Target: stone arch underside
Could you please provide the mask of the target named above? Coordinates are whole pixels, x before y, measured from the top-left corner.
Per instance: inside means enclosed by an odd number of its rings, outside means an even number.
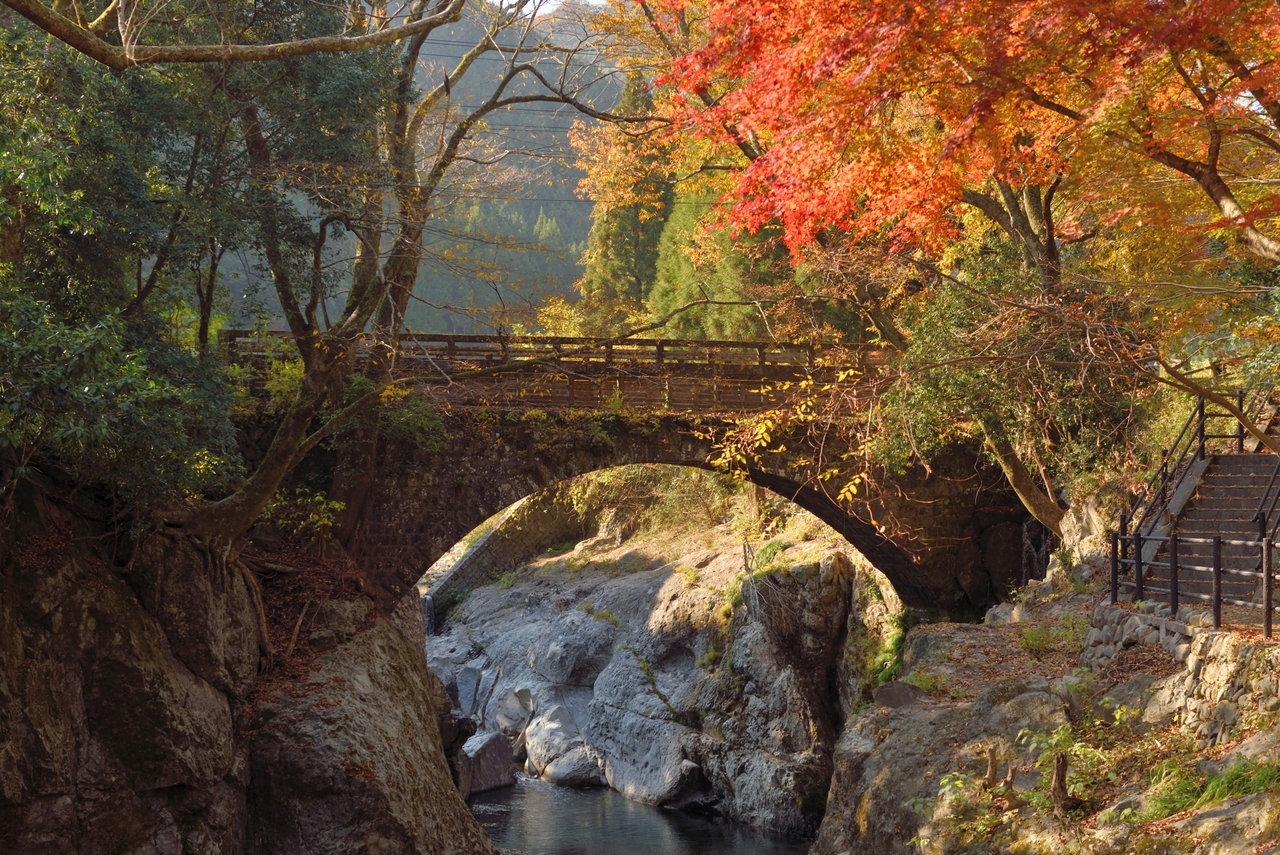
[[[385,443],[379,448],[372,492],[362,511],[349,549],[368,573],[375,591],[388,607],[405,594],[435,560],[487,518],[524,497],[572,477],[625,464],[656,463],[712,468],[711,430],[723,424],[677,416],[635,416],[594,413],[495,412],[471,410],[446,415],[441,430],[428,436]],[[983,566],[991,553],[988,530],[1026,516],[991,474],[978,472],[977,457],[970,455],[958,465],[958,477],[908,475],[898,491],[920,505],[919,514],[931,531],[909,549],[845,510],[823,493],[806,485],[803,471],[748,469],[748,479],[801,506],[831,526],[888,578],[907,607],[933,616],[972,617],[992,602],[1001,577],[1018,571]]]

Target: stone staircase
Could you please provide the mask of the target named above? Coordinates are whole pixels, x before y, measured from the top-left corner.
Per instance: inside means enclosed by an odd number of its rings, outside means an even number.
[[[1262,580],[1263,542],[1258,514],[1261,508],[1267,536],[1273,540],[1272,573],[1280,573],[1280,558],[1273,542],[1280,538],[1280,458],[1248,436],[1230,411],[1200,399],[1162,466],[1121,519],[1113,544],[1111,603],[1116,603],[1122,592],[1125,599],[1139,599],[1168,615],[1174,607],[1183,621],[1199,611],[1213,611],[1214,626],[1219,624],[1214,601],[1215,538],[1220,538],[1221,605],[1231,611],[1230,623],[1257,623],[1265,614],[1266,590]],[[1274,387],[1269,391],[1237,392],[1237,406],[1273,437],[1280,438],[1280,396]],[[1170,548],[1177,541],[1177,583],[1175,596],[1172,583]],[[1273,583],[1270,602],[1280,606],[1280,590]],[[1263,619],[1264,634],[1269,637],[1272,621]],[[1140,559],[1143,571],[1139,580],[1133,573]]]
[[[1262,569],[1261,540],[1256,515],[1264,499],[1270,504],[1280,486],[1276,457],[1250,438],[1243,446],[1252,453],[1215,453],[1208,461],[1194,493],[1173,519],[1172,531],[1178,535],[1179,595],[1182,602],[1196,610],[1211,607],[1213,549],[1212,538],[1221,536],[1222,599],[1262,604],[1263,594],[1261,578],[1237,575],[1231,571],[1255,573]],[[1143,576],[1154,586],[1167,589],[1169,585],[1169,553],[1165,542],[1151,558]],[[1268,435],[1280,438],[1280,419],[1276,418],[1275,392],[1266,397],[1262,413]],[[1165,599],[1168,595],[1153,593],[1151,599]],[[1276,513],[1272,513],[1268,526],[1274,525]]]
[[[1212,592],[1213,544],[1187,541],[1222,536],[1222,594],[1224,598],[1261,603],[1259,579],[1233,575],[1230,570],[1259,571],[1261,562],[1258,528],[1254,516],[1276,469],[1276,456],[1267,453],[1249,454],[1217,454],[1209,464],[1195,494],[1175,521],[1174,530],[1178,536],[1179,590],[1188,605],[1207,604],[1199,595],[1209,596]],[[1162,545],[1145,577],[1163,587],[1168,587],[1168,550]]]

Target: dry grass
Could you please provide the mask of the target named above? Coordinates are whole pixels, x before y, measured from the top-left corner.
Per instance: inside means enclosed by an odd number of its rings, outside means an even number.
[[[1102,680],[1119,685],[1140,674],[1148,674],[1158,677],[1169,676],[1183,670],[1183,665],[1175,661],[1169,653],[1162,648],[1153,646],[1137,645],[1122,650],[1112,661],[1109,667],[1098,675]]]

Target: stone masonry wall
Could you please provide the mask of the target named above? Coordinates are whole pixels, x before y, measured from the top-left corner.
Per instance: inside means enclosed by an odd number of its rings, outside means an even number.
[[[1180,674],[1152,683],[1147,697],[1140,699],[1145,719],[1158,719],[1170,714],[1195,735],[1200,747],[1210,747],[1230,741],[1234,725],[1246,716],[1280,712],[1280,642],[1271,642],[1207,628],[1207,615],[1186,609],[1180,610],[1177,621],[1170,616],[1167,607],[1145,604],[1143,612],[1134,612],[1104,603],[1096,606],[1079,664],[1097,671],[1103,670],[1122,649],[1136,645],[1161,646],[1186,667]]]

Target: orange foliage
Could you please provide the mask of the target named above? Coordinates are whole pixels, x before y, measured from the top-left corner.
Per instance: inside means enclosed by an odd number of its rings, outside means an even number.
[[[706,139],[731,147],[745,138],[759,141],[761,153],[737,176],[735,217],[749,228],[780,220],[793,248],[809,244],[831,227],[863,237],[888,232],[896,243],[939,249],[955,236],[966,190],[998,179],[1016,187],[1059,184],[1076,202],[1060,214],[1060,238],[1079,238],[1113,226],[1186,234],[1182,255],[1210,229],[1228,228],[1254,256],[1280,261],[1274,223],[1280,200],[1267,186],[1280,164],[1280,12],[1270,0],[1151,3],[1146,0],[1033,0],[1017,3],[976,0],[929,4],[867,0],[854,4],[817,0],[711,0],[707,12],[708,43],[679,59],[669,77],[684,91],[682,120]],[[667,0],[658,19],[677,20],[689,6],[682,0]]]

